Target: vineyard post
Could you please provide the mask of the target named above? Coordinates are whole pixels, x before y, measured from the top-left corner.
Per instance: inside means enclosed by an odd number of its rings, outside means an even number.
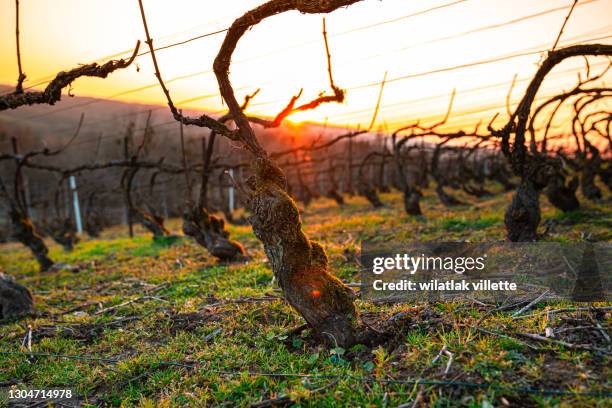
[[[83,233],[83,229],[80,209],[76,179],[74,175],[71,175],[69,178],[70,188],[72,193],[72,197],[75,220],[78,235]]]
[[[234,188],[233,184],[230,184],[228,194],[228,209],[230,214],[232,214],[234,210]],[[228,172],[229,172],[230,179],[234,180],[234,172],[232,168],[230,168]]]
[[[348,151],[347,172],[348,180],[347,191],[350,197],[353,193],[353,189],[352,170],[352,155],[353,147],[352,138],[351,134],[348,138]]]
[[[125,211],[127,223],[128,224],[129,234],[130,238],[133,238],[133,226],[132,215],[131,213],[129,204],[127,200],[125,202]],[[124,137],[124,158],[127,162],[129,159],[129,154],[128,137]]]
[[[17,202],[21,202],[23,206],[22,210],[27,218],[30,216],[29,199],[29,192],[25,191],[28,189],[28,185],[26,181],[26,177],[22,171],[17,176],[18,178],[16,186],[19,188],[15,191]],[[17,139],[12,136],[11,140],[13,152],[15,157],[19,156],[19,147]],[[16,161],[18,167],[20,162]]]

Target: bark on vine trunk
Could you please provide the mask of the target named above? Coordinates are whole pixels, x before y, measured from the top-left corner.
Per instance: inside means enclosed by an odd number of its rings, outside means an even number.
[[[380,199],[375,189],[368,185],[361,184],[358,189],[359,194],[366,198],[375,209],[380,208],[385,206]]]
[[[326,195],[329,198],[334,200],[339,206],[343,206],[345,203],[344,199],[337,189],[331,187],[328,191]]]
[[[130,211],[131,215],[131,219],[135,222],[142,224],[145,228],[153,234],[154,239],[164,237],[170,235],[170,232],[163,226],[164,221],[163,217],[159,216],[149,213],[137,208],[131,208]]]
[[[485,188],[482,184],[475,185],[469,184],[463,184],[462,187],[463,191],[464,191],[468,194],[478,198],[487,197],[489,197],[493,195],[490,191]]]
[[[170,233],[164,226],[164,221],[163,217],[147,212],[142,209],[135,206],[132,197],[132,190],[134,177],[140,168],[136,165],[129,167],[124,173],[121,183],[124,190],[124,200],[128,209],[128,219],[141,224],[149,231],[153,234],[153,239],[158,239],[170,235]],[[132,159],[134,163],[138,156],[135,155]]]
[[[550,203],[557,208],[564,212],[574,211],[581,207],[576,195],[576,191],[578,186],[578,178],[576,177],[572,178],[569,183],[566,183],[564,177],[555,177],[549,184],[545,191],[545,193]]]
[[[95,238],[99,238],[102,231],[107,224],[105,218],[101,212],[100,213],[99,207],[103,207],[103,205],[94,206],[94,200],[97,193],[93,192],[88,195],[85,217],[84,230],[90,237]]]
[[[197,205],[187,205],[183,217],[183,232],[187,235],[195,239],[197,243],[206,248],[210,254],[223,261],[233,261],[243,259],[246,255],[244,248],[240,243],[229,238],[229,233],[225,228],[225,222],[221,219],[209,214],[204,208]]]
[[[443,147],[450,139],[449,137],[444,141],[439,143],[434,150],[431,162],[431,173],[437,185],[435,190],[438,197],[444,206],[449,207],[457,206],[464,204],[462,202],[444,190],[444,186],[449,182],[441,173],[439,167],[440,160]]]
[[[402,147],[405,142],[406,144],[407,138],[397,142],[396,135],[393,135],[392,141],[393,147],[393,156],[395,167],[395,180],[398,186],[403,193],[404,209],[408,215],[417,216],[423,215],[420,206],[420,199],[422,195],[421,191],[417,188],[411,185],[405,173],[402,154]]]
[[[60,244],[63,247],[64,251],[69,252],[73,250],[75,244],[79,242],[79,238],[76,231],[71,219],[66,219],[62,220],[58,219],[49,224],[47,228],[48,233],[56,243]]]
[[[438,178],[437,185],[435,190],[438,197],[444,206],[449,207],[463,205],[464,203],[450,194],[445,191],[443,184]]]
[[[403,196],[404,208],[407,214],[417,216],[423,215],[420,207],[420,198],[422,197],[422,193],[417,189],[405,189],[403,192]]]
[[[42,272],[48,271],[55,263],[48,257],[48,249],[41,237],[37,233],[30,219],[24,216],[15,208],[11,208],[9,212],[13,228],[13,234],[15,238],[24,245],[27,246],[35,257],[39,265]]]
[[[378,188],[379,192],[384,193],[389,193],[390,189],[386,181],[386,151],[381,153],[381,161],[379,165],[378,178]]]
[[[287,300],[305,319],[318,334],[341,346],[353,345],[358,339],[356,310],[353,303],[355,294],[330,272],[328,259],[325,251],[319,243],[308,239],[302,230],[299,212],[297,207],[286,191],[286,179],[281,169],[268,159],[258,157],[253,166],[254,175],[249,179],[248,186],[252,191],[246,204],[252,215],[249,220],[256,236],[263,244],[274,274]]]
[[[612,192],[612,160],[608,160],[608,161],[605,166],[602,166],[599,171],[599,176],[601,180],[607,188],[608,190]]]
[[[330,185],[326,195],[329,198],[334,200],[339,206],[343,206],[345,203],[344,199],[342,195],[339,191],[338,185],[335,174],[335,167],[331,158],[329,161],[329,166],[328,170],[329,176],[329,183]]]
[[[366,179],[365,173],[364,169],[370,158],[378,154],[378,152],[372,152],[365,157],[362,161],[359,166],[358,173],[359,178],[358,181],[358,193],[367,199],[372,205],[375,209],[383,207],[384,205],[380,199],[377,192]]]
[[[588,199],[593,201],[602,199],[602,193],[595,183],[595,178],[597,174],[596,169],[590,164],[592,163],[587,162],[581,172],[580,178],[581,190],[583,195]]]
[[[537,228],[541,220],[539,202],[539,196],[540,192],[530,180],[524,179],[518,187],[513,197],[510,205],[506,211],[504,220],[508,235],[509,240],[513,242],[524,242],[535,241],[537,238]]]
[[[17,317],[25,315],[29,313],[33,310],[33,299],[31,294],[28,289],[20,284],[16,283],[13,277],[4,274],[0,272],[0,319],[5,319]]]

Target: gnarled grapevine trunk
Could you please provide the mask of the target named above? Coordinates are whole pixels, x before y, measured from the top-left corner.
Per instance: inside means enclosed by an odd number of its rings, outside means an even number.
[[[443,150],[443,146],[451,139],[447,139],[437,145],[432,156],[431,165],[431,173],[436,182],[437,185],[435,190],[438,197],[444,206],[451,207],[464,204],[462,202],[444,190],[444,186],[449,183],[449,180],[444,177],[441,173],[439,166],[441,154]]]
[[[597,174],[591,163],[586,163],[584,167],[581,172],[580,181],[581,189],[582,193],[587,199],[592,200],[598,200],[602,198],[602,193],[595,183],[595,178]]]
[[[164,221],[163,217],[157,216],[136,208],[130,208],[130,215],[133,221],[141,224],[149,231],[153,234],[154,239],[167,236],[171,233],[163,225]]]
[[[252,190],[247,205],[252,214],[250,221],[257,239],[261,240],[275,276],[287,300],[305,319],[319,335],[327,336],[340,346],[352,345],[357,339],[357,316],[353,301],[354,295],[351,289],[347,287],[336,277],[330,273],[327,255],[319,243],[309,240],[302,231],[298,208],[286,192],[284,175],[278,167],[268,159],[258,158],[254,165],[254,175],[249,181],[249,186]]]
[[[421,191],[410,183],[405,173],[402,154],[402,147],[405,142],[406,144],[407,138],[397,142],[396,135],[393,135],[392,143],[393,145],[393,156],[395,167],[395,179],[398,186],[403,193],[404,209],[408,215],[417,216],[423,215],[420,206],[420,199],[422,195]]]
[[[487,197],[489,197],[493,195],[493,194],[482,185],[481,184],[477,185],[464,184],[462,187],[463,191],[464,191],[468,194],[478,198]]]
[[[188,205],[183,215],[183,232],[187,235],[195,239],[198,243],[206,248],[210,254],[224,261],[232,261],[244,258],[246,254],[244,249],[240,243],[229,238],[229,233],[225,228],[224,220],[209,214],[204,208],[197,206],[192,206]]]
[[[541,220],[539,202],[539,196],[540,192],[531,180],[525,179],[519,185],[505,214],[504,220],[509,240],[513,242],[522,242],[535,241],[537,238],[537,228]]]
[[[449,207],[457,206],[459,205],[463,205],[464,203],[445,191],[442,183],[439,180],[435,190],[438,197],[444,206]]]
[[[227,33],[213,65],[221,94],[229,109],[237,129],[233,131],[218,121],[206,115],[194,119],[185,117],[176,109],[164,84],[157,63],[143,8],[140,1],[143,23],[156,74],[174,117],[185,124],[192,124],[212,129],[232,140],[237,141],[253,155],[252,169],[254,173],[248,184],[251,190],[247,205],[252,214],[250,220],[254,233],[262,242],[273,271],[288,301],[306,320],[317,334],[331,338],[339,346],[348,346],[356,342],[358,329],[352,291],[330,273],[326,254],[321,245],[308,239],[302,230],[299,212],[286,190],[286,179],[282,171],[268,159],[268,154],[259,143],[251,126],[251,121],[267,126],[277,126],[288,115],[297,110],[313,109],[323,103],[344,101],[344,91],[334,85],[327,41],[324,29],[330,84],[334,95],[321,95],[309,103],[296,108],[295,103],[299,95],[293,97],[288,105],[272,122],[246,116],[237,101],[229,77],[232,56],[240,39],[252,27],[268,17],[295,10],[305,13],[329,13],[339,8],[353,4],[360,0],[272,0],[253,9],[234,21]]]
[[[420,198],[422,197],[422,193],[417,189],[405,189],[403,192],[403,198],[404,208],[407,214],[416,216],[423,215],[420,207]]]
[[[52,239],[63,247],[64,251],[69,252],[73,250],[74,246],[79,240],[74,225],[70,219],[65,219],[63,220],[56,220],[52,222],[47,228],[48,233],[52,238]]]
[[[329,166],[328,170],[329,176],[329,181],[330,185],[328,190],[326,194],[326,198],[327,197],[334,200],[339,206],[343,206],[345,203],[344,199],[342,195],[339,191],[338,184],[335,175],[335,167],[333,164],[333,160],[329,159]]]
[[[327,191],[326,197],[327,197],[334,200],[339,206],[343,206],[345,203],[344,199],[337,189],[336,189],[332,187]]]
[[[379,165],[378,178],[378,188],[379,192],[384,193],[389,193],[390,189],[386,181],[386,152],[382,152],[381,155],[381,161]]]
[[[298,200],[302,202],[306,208],[312,201],[313,199],[313,194],[310,188],[303,178],[301,170],[299,163],[296,167],[296,177],[298,184],[299,188],[298,193]],[[297,155],[294,155],[294,159],[297,164],[298,160]]]
[[[513,197],[512,201],[505,214],[504,219],[509,240],[513,242],[522,242],[535,241],[537,238],[537,228],[541,220],[541,212],[539,202],[539,196],[543,189],[553,180],[562,174],[561,162],[555,158],[540,156],[536,157],[530,156],[526,156],[524,164],[524,175]]]
[[[0,272],[0,319],[4,319],[22,316],[31,312],[33,308],[33,299],[31,294],[27,288],[15,282],[14,278],[11,277]]]
[[[549,52],[546,59],[542,63],[529,85],[524,96],[509,121],[500,132],[493,133],[502,137],[501,150],[509,160],[515,174],[521,178],[521,182],[506,213],[505,220],[508,237],[511,241],[530,241],[535,240],[537,236],[536,232],[540,219],[539,194],[542,189],[561,172],[561,163],[559,159],[549,157],[545,150],[539,153],[532,138],[530,153],[525,145],[525,135],[530,116],[531,108],[539,89],[549,72],[562,61],[571,57],[582,56],[612,55],[612,46],[600,44],[586,44],[571,46]],[[512,148],[510,146],[510,133],[516,134]]]
[[[375,209],[383,207],[384,205],[380,199],[375,189],[368,185],[360,184],[358,190],[359,194],[366,198]]]
[[[94,191],[89,194],[87,199],[86,206],[84,228],[85,232],[92,238],[98,238],[100,234],[104,227],[104,218],[96,206],[94,206],[94,201],[96,197],[96,192]]]
[[[376,152],[372,152],[365,157],[360,164],[358,172],[359,177],[358,182],[358,193],[367,199],[374,208],[380,208],[384,206],[377,193],[377,192],[366,179],[364,170],[367,163],[370,158],[380,153]]]
[[[153,238],[156,239],[167,236],[171,233],[163,225],[164,221],[163,217],[147,212],[142,209],[135,206],[132,197],[132,188],[134,178],[139,169],[137,165],[132,166],[125,171],[121,181],[121,184],[124,190],[124,198],[128,211],[128,217],[131,222],[136,222],[141,224],[149,231],[153,234]],[[134,163],[138,154],[137,154],[131,159]]]
[[[608,190],[612,192],[612,161],[608,161],[605,168],[603,165],[598,174],[602,182],[604,183]]]
[[[576,191],[578,186],[578,178],[575,177],[571,179],[569,183],[566,183],[564,176],[554,177],[545,190],[545,194],[552,205],[564,212],[573,211],[581,207],[576,195]]]
[[[42,272],[48,271],[55,263],[48,257],[48,249],[41,237],[37,233],[30,219],[24,216],[15,208],[11,208],[9,212],[13,228],[13,234],[16,239],[31,250],[37,261]]]

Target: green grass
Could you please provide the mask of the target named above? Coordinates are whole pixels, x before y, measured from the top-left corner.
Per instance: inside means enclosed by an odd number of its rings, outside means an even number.
[[[480,219],[469,220],[465,218],[451,218],[443,219],[441,223],[443,228],[449,231],[479,230],[488,228],[494,225],[502,223],[501,217],[485,217]]]
[[[32,352],[108,358],[113,362],[23,355],[0,355],[0,382],[33,387],[75,389],[87,405],[162,407],[189,406],[244,406],[268,399],[287,397],[297,406],[394,406],[411,401],[420,394],[426,406],[563,406],[572,407],[611,406],[612,399],[589,396],[550,396],[508,390],[514,387],[599,392],[610,391],[611,359],[588,351],[568,349],[558,345],[536,344],[540,350],[532,350],[516,333],[542,333],[546,324],[561,328],[568,323],[555,314],[549,322],[545,314],[518,320],[510,318],[513,311],[489,313],[491,309],[462,299],[451,303],[380,305],[356,300],[363,317],[374,323],[402,310],[408,312],[410,325],[393,340],[376,347],[356,346],[347,350],[325,347],[314,341],[308,331],[289,338],[286,333],[304,322],[284,300],[274,298],[281,294],[272,284],[272,274],[261,246],[247,226],[231,227],[232,237],[243,242],[251,258],[249,263],[222,264],[209,257],[205,250],[188,239],[156,243],[140,227],[132,240],[121,227],[105,231],[101,240],[82,240],[71,253],[64,253],[58,246],[49,243],[54,260],[80,266],[79,272],[38,273],[29,253],[17,244],[5,244],[0,251],[0,268],[33,290],[39,315],[0,325],[0,351],[26,352],[20,343],[32,325]],[[357,260],[361,239],[443,240],[464,239],[479,241],[504,239],[503,210],[510,196],[504,194],[450,211],[439,204],[430,191],[425,192],[423,219],[405,216],[399,193],[381,195],[388,208],[373,211],[362,197],[351,197],[340,211],[333,202],[321,198],[304,211],[304,228],[311,238],[321,241],[328,252],[333,270],[346,282],[359,281]],[[559,215],[543,200],[543,218],[559,221],[547,240],[580,240],[586,234],[602,238],[610,235],[606,223],[612,213],[610,206],[587,204],[580,214]],[[391,381],[423,379],[495,385],[481,389],[464,386],[417,385]],[[446,356],[431,364],[445,344],[455,357],[449,373],[445,377]],[[507,338],[484,333],[477,328],[511,336]],[[265,375],[270,374],[309,374],[315,377]],[[178,220],[171,220],[169,228],[180,231]],[[610,312],[599,321],[609,328]],[[572,306],[568,303],[556,303],[547,308]],[[99,313],[100,309],[114,307],[109,312]],[[77,307],[76,312],[61,314]]]

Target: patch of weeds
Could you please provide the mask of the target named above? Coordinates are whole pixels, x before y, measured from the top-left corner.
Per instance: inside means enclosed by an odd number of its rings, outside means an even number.
[[[467,230],[479,230],[488,228],[492,226],[501,222],[501,219],[498,217],[485,217],[474,220],[470,220],[463,217],[458,218],[447,218],[442,221],[442,228],[448,231],[455,231],[455,232]]]
[[[582,223],[588,218],[588,214],[580,209],[571,211],[565,212],[558,211],[553,218],[558,221],[562,223],[573,224]]]
[[[203,325],[208,321],[214,321],[218,320],[217,316],[194,312],[184,313],[171,314],[168,316],[169,320],[169,329],[171,334],[175,336],[177,332],[182,331],[192,332],[199,327]]]
[[[155,257],[159,256],[162,251],[177,242],[177,237],[161,237],[154,239],[150,239],[142,243],[131,251],[131,255],[141,257]]]

